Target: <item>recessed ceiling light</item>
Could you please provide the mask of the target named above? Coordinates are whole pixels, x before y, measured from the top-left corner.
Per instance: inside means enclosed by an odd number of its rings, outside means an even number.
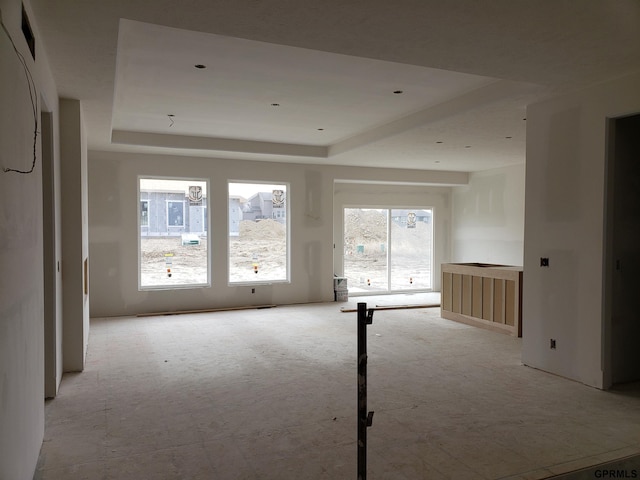
[[[205,69],[206,67],[205,65],[201,64],[198,64],[194,65],[195,68],[200,69]]]
[[[442,141],[436,141],[437,144],[441,144],[444,142]]]
[[[466,145],[465,148],[471,148],[471,146],[470,145]]]
[[[504,138],[508,139],[512,139],[512,136],[507,136]]]
[[[320,131],[324,131],[324,128],[319,128],[316,130]]]
[[[274,107],[278,107],[281,105],[278,103],[272,103],[271,106]]]
[[[403,93],[403,91],[401,90],[397,90],[393,92],[393,93],[398,95]]]

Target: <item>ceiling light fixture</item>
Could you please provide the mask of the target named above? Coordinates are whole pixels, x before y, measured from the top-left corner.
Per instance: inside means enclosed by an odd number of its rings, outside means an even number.
[[[507,136],[504,138],[508,139],[512,139],[512,136]]]
[[[281,105],[278,103],[272,103],[271,106],[274,107],[278,107]]]
[[[401,90],[397,90],[393,92],[394,94],[398,95],[403,93],[403,91]]]
[[[195,68],[200,69],[205,69],[206,67],[206,65],[201,64],[198,64],[194,65]]]
[[[320,131],[324,131],[324,128],[319,128],[316,130]]]
[[[442,141],[436,141],[437,144],[441,144],[444,142]]]

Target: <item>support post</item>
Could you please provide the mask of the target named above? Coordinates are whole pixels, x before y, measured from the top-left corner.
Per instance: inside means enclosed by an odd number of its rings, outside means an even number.
[[[373,310],[367,311],[366,303],[358,303],[357,315],[358,331],[357,337],[358,345],[357,349],[358,367],[358,434],[357,443],[358,453],[357,457],[358,461],[358,480],[366,480],[367,454],[367,428],[372,425],[373,412],[367,412],[367,343],[366,326],[372,323]]]

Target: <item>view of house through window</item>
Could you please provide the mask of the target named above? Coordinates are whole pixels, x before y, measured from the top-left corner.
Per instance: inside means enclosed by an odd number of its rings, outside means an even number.
[[[141,212],[140,215],[140,226],[148,226],[148,200],[141,200],[140,203]]]
[[[432,210],[428,208],[399,209],[344,208],[344,273],[350,293],[426,290],[432,289]]]
[[[196,180],[153,178],[139,178],[139,284],[140,288],[164,288],[194,286],[204,286],[209,284],[207,228],[207,181],[200,179]]]
[[[236,182],[229,184],[229,283],[288,281],[288,225],[287,184],[269,184]]]

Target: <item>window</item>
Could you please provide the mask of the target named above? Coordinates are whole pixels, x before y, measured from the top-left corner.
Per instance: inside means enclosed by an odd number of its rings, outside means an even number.
[[[148,227],[148,200],[141,200],[140,203],[140,226],[143,227]]]
[[[432,211],[427,208],[417,208],[413,209],[390,209],[391,218],[396,217],[396,221],[390,221],[389,238],[389,283],[391,291],[414,290],[427,290],[432,288],[431,266],[432,248]]]
[[[184,201],[167,201],[167,222],[168,227],[184,227]]]
[[[347,279],[350,294],[381,292],[427,290],[432,289],[432,210],[428,208],[388,209],[344,208],[344,274]]]
[[[344,244],[345,248],[344,263],[344,273],[347,278],[347,284],[350,293],[357,291],[387,291],[388,287],[387,256],[388,234],[388,225],[387,210],[380,209],[350,208],[344,210]]]
[[[287,184],[270,184],[231,182],[229,186],[229,223],[228,227],[229,249],[229,283],[241,283],[284,282],[289,280],[288,227],[288,215]]]
[[[207,180],[199,179],[139,178],[139,203],[140,207],[139,226],[139,289],[158,289],[206,286],[210,285],[209,252],[207,237]]]

